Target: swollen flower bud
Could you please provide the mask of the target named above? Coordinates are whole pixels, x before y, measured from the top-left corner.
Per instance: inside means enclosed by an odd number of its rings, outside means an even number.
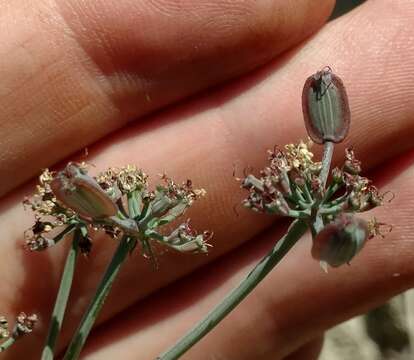
[[[369,231],[367,222],[361,219],[348,214],[342,214],[333,222],[325,226],[316,236],[313,240],[312,253],[312,257],[315,259],[328,264],[334,268],[349,262],[363,247],[369,236]]]
[[[99,185],[92,177],[88,176],[84,170],[77,163],[68,163],[65,169],[57,174],[51,182],[50,186],[56,198],[65,206],[71,209],[82,216],[95,219],[113,216],[117,214],[118,208],[111,198]]]
[[[305,82],[302,95],[302,105],[305,123],[307,131],[312,140],[316,143],[322,144],[327,141],[338,143],[342,141],[346,136],[348,132],[350,123],[350,112],[348,98],[342,81],[337,75],[333,74],[329,66],[310,76]]]

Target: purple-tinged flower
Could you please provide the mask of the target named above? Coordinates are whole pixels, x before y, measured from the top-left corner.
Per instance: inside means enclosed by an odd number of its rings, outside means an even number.
[[[316,236],[313,240],[312,253],[313,258],[322,262],[324,262],[333,267],[337,267],[349,262],[363,247],[370,235],[368,223],[364,220],[348,214],[340,214],[335,220],[324,227]]]

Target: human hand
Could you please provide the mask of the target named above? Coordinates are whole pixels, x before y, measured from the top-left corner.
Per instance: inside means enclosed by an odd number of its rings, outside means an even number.
[[[17,185],[87,145],[91,153],[87,160],[100,169],[134,162],[153,177],[164,171],[177,180],[192,179],[195,185],[205,187],[209,194],[188,213],[197,229],[214,229],[213,248],[208,256],[167,253],[158,256],[160,265],[157,271],[136,252],[127,261],[100,316],[101,327],[93,332],[83,355],[88,359],[151,359],[168,347],[233,288],[282,233],[286,224],[240,209],[237,217],[232,210],[243,196],[231,175],[235,161],[239,169],[251,165],[259,169],[265,160],[265,149],[306,137],[301,113],[300,96],[304,79],[325,65],[331,65],[347,86],[352,115],[351,132],[344,145],[336,150],[337,160],[342,159],[344,146],[351,145],[378,185],[397,194],[396,200],[374,213],[395,228],[385,239],[373,239],[351,264],[325,275],[310,256],[310,238],[303,239],[283,262],[227,319],[183,357],[190,359],[218,358],[222,359],[315,358],[324,329],[365,310],[412,286],[412,268],[410,211],[413,197],[412,183],[413,87],[413,43],[411,38],[414,8],[410,1],[372,1],[324,27],[317,35],[301,44],[304,39],[321,26],[331,10],[332,1],[262,1],[224,2],[196,1],[43,2],[1,4],[2,43],[0,101],[2,134],[0,168],[2,177],[1,224],[3,244],[1,312],[11,316],[22,310],[40,314],[41,322],[35,332],[1,355],[3,359],[38,358],[59,282],[68,241],[40,254],[22,250],[23,232],[33,221],[31,214],[23,214],[21,200],[33,190],[33,183],[18,189]],[[64,328],[62,348],[68,341],[116,245],[110,238],[95,239],[90,259],[80,259]],[[187,98],[213,84],[222,84],[213,90]],[[143,116],[185,98],[181,103],[154,114]],[[241,78],[243,74],[262,64],[268,65]],[[219,259],[197,271],[201,265]],[[239,77],[225,85],[224,80]],[[103,136],[99,143],[89,146]]]

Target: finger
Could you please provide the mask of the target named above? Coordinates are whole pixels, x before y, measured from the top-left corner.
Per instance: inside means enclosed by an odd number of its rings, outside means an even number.
[[[287,256],[249,296],[215,328],[186,354],[182,359],[206,359],[211,358],[242,359],[283,358],[334,325],[376,306],[405,289],[412,287],[414,282],[413,247],[414,240],[413,225],[409,216],[414,202],[414,151],[397,163],[387,165],[374,179],[387,189],[394,189],[399,194],[391,204],[375,210],[373,215],[394,225],[394,230],[383,239],[379,237],[368,242],[365,249],[347,266],[331,269],[327,275],[310,256],[311,241],[309,236],[301,240]],[[111,359],[116,353],[127,360],[135,358],[131,354],[142,354],[142,358],[153,358],[170,346],[223,299],[226,294],[240,282],[283,232],[275,229],[268,231],[226,257],[218,260],[185,279],[170,286],[127,310],[115,319],[98,329],[93,335],[85,353],[87,359]]]
[[[333,0],[315,2],[307,0],[270,1],[180,1],[172,0],[136,1],[124,0],[115,2],[102,0],[90,1],[50,1],[27,3],[23,1],[2,4],[1,19],[2,28],[0,66],[2,81],[0,92],[0,113],[2,137],[0,144],[0,195],[22,183],[41,168],[46,167],[122,126],[128,121],[210,86],[246,72],[264,63],[305,38],[322,26],[332,10]],[[26,19],[19,22],[16,28],[16,19]]]
[[[355,146],[357,154],[365,159],[367,168],[413,145],[411,139],[413,132],[411,117],[414,113],[411,88],[414,82],[408,70],[413,61],[413,52],[405,34],[413,25],[409,11],[389,12],[385,2],[371,2],[331,24],[298,53],[293,55],[289,66],[282,66],[278,63],[222,91],[157,117],[150,124],[134,126],[97,148],[91,160],[100,168],[128,163],[138,163],[152,175],[165,171],[178,179],[193,178],[195,184],[205,185],[209,193],[208,197],[198,205],[197,211],[189,213],[198,229],[209,228],[215,231],[214,248],[208,257],[185,256],[169,253],[160,257],[160,270],[154,273],[148,264],[140,260],[137,253],[126,265],[114,289],[117,296],[109,298],[101,320],[105,319],[159,288],[246,241],[264,229],[272,219],[241,210],[239,218],[234,215],[233,208],[241,199],[237,184],[231,176],[233,164],[238,158],[241,169],[249,163],[259,169],[263,164],[264,149],[296,140],[305,134],[300,113],[300,95],[303,79],[320,66],[320,59],[324,58],[328,64],[343,63],[341,73],[348,87],[352,109],[356,108],[352,128],[363,129],[369,137],[356,136],[357,131],[353,130],[349,142]],[[59,279],[59,270],[53,271],[51,282],[38,284],[27,275],[35,274],[39,266],[45,271],[50,268],[61,269],[63,258],[62,245],[47,254],[24,254],[16,244],[22,243],[20,226],[28,228],[30,221],[22,221],[22,209],[16,204],[24,195],[17,194],[3,201],[2,227],[4,238],[11,240],[4,246],[10,256],[4,264],[9,282],[17,285],[2,297],[3,309],[25,308],[36,304],[39,314],[48,314]],[[68,316],[68,329],[75,326],[114,248],[113,242],[106,238],[94,243],[94,254],[89,261],[81,263],[79,274],[88,274],[74,284],[73,297]],[[372,52],[366,46],[361,48],[359,59],[343,45],[350,36],[356,44],[365,44],[366,36],[358,30],[363,21],[371,23],[372,34],[382,34],[375,42],[382,52]],[[376,70],[384,67],[385,58],[387,67],[403,68],[390,74],[386,72],[381,78],[375,73],[364,71],[354,78],[354,70],[364,66],[365,62],[376,64]],[[384,97],[378,89],[391,82],[398,84]],[[386,151],[378,151],[378,144],[387,144]],[[369,111],[374,111],[376,115],[374,123]],[[404,98],[400,96],[400,89],[405,89]],[[400,63],[399,58],[406,58],[406,63]],[[333,38],[337,47],[331,49]],[[400,141],[395,142],[398,130]],[[309,68],[304,68],[305,57]],[[24,290],[26,297],[18,295]],[[394,2],[394,7],[404,2]],[[381,32],[385,25],[387,32]],[[140,286],[130,286],[138,282]]]
[[[300,112],[299,100],[303,80],[310,70],[300,75],[304,55],[313,68],[317,68],[321,57],[326,58],[329,64],[343,63],[343,77],[349,91],[351,106],[355,111],[352,122],[352,131],[345,145],[353,145],[357,155],[363,159],[363,167],[367,169],[412,146],[414,106],[414,75],[407,70],[414,62],[414,53],[404,38],[405,32],[413,23],[408,11],[402,11],[398,23],[394,14],[389,12],[385,2],[369,2],[366,6],[328,26],[304,49],[294,57],[287,68],[279,68],[277,64],[266,72],[267,78],[260,73],[249,78],[246,83],[236,85],[183,108],[179,108],[168,114],[162,115],[147,127],[134,126],[102,145],[94,158],[99,167],[138,161],[152,175],[163,171],[179,179],[193,178],[195,184],[203,184],[209,194],[188,214],[197,229],[212,229],[215,234],[213,241],[214,247],[208,257],[185,257],[174,254],[162,255],[160,270],[154,276],[145,263],[131,264],[130,270],[125,270],[123,290],[129,295],[115,299],[108,311],[127,306],[135,299],[145,296],[153,289],[179,277],[196,267],[232,249],[261,232],[273,221],[273,217],[256,214],[240,209],[238,218],[232,208],[239,203],[243,195],[231,175],[234,162],[238,163],[240,170],[251,164],[258,170],[263,166],[264,150],[278,144],[284,144],[306,136]],[[366,34],[360,34],[359,27],[362,21],[372,22],[373,33],[378,34],[387,24],[388,30],[382,34],[379,46],[385,50],[379,54],[368,49],[357,58],[343,44],[346,40],[337,37],[342,33],[345,38],[352,37],[355,42],[365,42]],[[354,71],[367,62],[376,64],[376,70],[382,66],[402,68],[392,74],[384,73],[380,79],[376,72],[359,72],[354,76]],[[152,283],[144,282],[139,289],[129,288],[125,285],[134,280],[139,272],[144,280],[151,275]],[[390,47],[390,38],[394,39],[397,31],[399,36],[396,42]],[[385,87],[385,82],[392,82],[396,85],[391,89]],[[337,148],[337,157],[343,157],[343,149]],[[333,40],[337,39],[335,49],[330,48]],[[345,29],[355,29],[355,33],[346,33]],[[406,63],[401,64],[399,58],[406,58]],[[406,89],[401,101],[401,89]],[[316,54],[310,51],[315,48],[319,49]],[[355,67],[347,70],[348,63]],[[382,91],[390,92],[383,97]],[[166,126],[174,121],[175,126]],[[396,23],[399,30],[392,28]],[[380,63],[386,59],[387,65]],[[392,54],[399,51],[398,57]]]

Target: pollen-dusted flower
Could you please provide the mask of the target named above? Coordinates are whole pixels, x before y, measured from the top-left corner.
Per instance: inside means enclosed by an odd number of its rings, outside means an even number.
[[[298,144],[289,144],[285,145],[285,154],[287,161],[291,168],[299,170],[316,174],[320,173],[321,167],[321,163],[313,161],[314,154],[310,150],[312,143],[309,141],[306,143],[301,140]]]
[[[354,175],[358,175],[361,171],[361,161],[357,160],[355,156],[354,152],[352,148],[346,148],[345,151],[345,160],[343,168],[344,171],[350,174]]]
[[[383,200],[383,196],[368,178],[358,175],[361,171],[361,162],[355,158],[354,151],[351,149],[345,149],[345,161],[342,170],[343,180],[346,186],[347,197],[347,201],[344,205],[344,210],[347,211],[361,212],[370,210],[378,206],[382,205]]]
[[[8,323],[7,319],[3,316],[0,316],[0,339],[8,338],[10,335],[10,333],[8,327]]]
[[[140,169],[139,169],[134,165],[128,165],[124,167],[117,168],[112,167],[100,173],[96,178],[97,181],[101,187],[114,197],[116,198],[122,195],[135,191],[140,191],[144,189],[148,186],[148,176]]]
[[[178,251],[183,252],[199,252],[206,253],[208,249],[209,244],[208,243],[212,236],[211,232],[206,231],[201,234],[197,234],[187,221],[179,226],[169,235],[164,237],[163,240],[171,247]]]
[[[23,336],[32,332],[38,320],[38,316],[35,314],[28,315],[22,311],[16,318],[14,326],[12,331],[9,330],[9,325],[7,320],[4,316],[0,316],[0,340],[5,340],[0,343],[0,352],[4,351],[14,344],[15,341],[19,339]]]
[[[127,235],[131,240],[131,249],[140,242],[144,255],[152,256],[149,241],[152,239],[179,251],[192,251],[206,252],[209,238],[208,231],[198,235],[190,227],[188,223],[181,225],[169,235],[159,231],[161,227],[177,219],[191,206],[194,201],[205,195],[205,189],[194,189],[190,179],[179,185],[164,174],[161,178],[163,182],[153,190],[148,189],[148,177],[141,169],[131,165],[119,168],[110,168],[93,177],[89,175],[85,164],[69,163],[63,171],[51,173],[47,170],[40,176],[40,184],[34,197],[25,199],[25,204],[30,206],[35,212],[36,222],[25,234],[27,247],[31,250],[43,250],[53,245],[65,236],[74,232],[78,237],[78,243],[83,253],[89,253],[92,245],[87,229],[102,230],[116,240],[122,235]],[[55,229],[61,226],[66,227],[54,237]],[[46,206],[49,211],[42,211]]]
[[[38,316],[35,314],[27,315],[26,313],[22,312],[17,316],[15,326],[12,335],[15,338],[17,338],[30,333],[33,331],[34,327],[38,320]]]
[[[243,202],[244,206],[256,211],[303,219],[308,223],[312,231],[314,242],[312,253],[313,257],[335,267],[350,261],[361,249],[367,238],[378,233],[378,229],[353,216],[353,213],[367,211],[382,204],[384,197],[368,178],[359,175],[361,171],[361,162],[357,160],[352,149],[346,149],[344,165],[340,168],[336,167],[331,172],[332,182],[324,189],[320,178],[321,164],[313,161],[313,155],[308,145],[301,141],[299,144],[287,144],[283,150],[277,148],[269,153],[269,165],[262,170],[259,178],[249,173],[241,182],[241,187],[249,191],[247,198]]]
[[[165,175],[160,176],[164,183],[157,186],[154,193],[154,197],[152,201],[151,214],[158,217],[165,215],[169,211],[178,206],[179,212],[183,211],[191,205],[193,201],[202,197],[206,194],[205,189],[193,189],[192,183],[189,179],[181,185],[177,184],[171,179]]]
[[[34,212],[35,218],[35,224],[29,229],[25,231],[26,246],[31,250],[42,250],[52,245],[55,242],[47,237],[54,229],[62,226],[69,225],[76,219],[76,214],[70,209],[62,206],[55,197],[50,185],[55,175],[55,173],[45,169],[39,177],[39,185],[37,185],[35,194],[30,197],[26,197],[23,202],[25,208],[29,208]]]
[[[276,147],[273,151],[268,151],[269,165],[260,172],[260,177],[258,178],[251,174],[247,175],[241,182],[241,187],[249,190],[249,195],[243,203],[243,205],[256,211],[280,214],[284,216],[301,217],[307,212],[309,207],[305,202],[310,201],[308,196],[314,187],[319,187],[319,181],[317,176],[321,168],[321,163],[313,161],[313,154],[309,149],[310,144],[301,141],[297,144],[287,144],[283,150]]]

